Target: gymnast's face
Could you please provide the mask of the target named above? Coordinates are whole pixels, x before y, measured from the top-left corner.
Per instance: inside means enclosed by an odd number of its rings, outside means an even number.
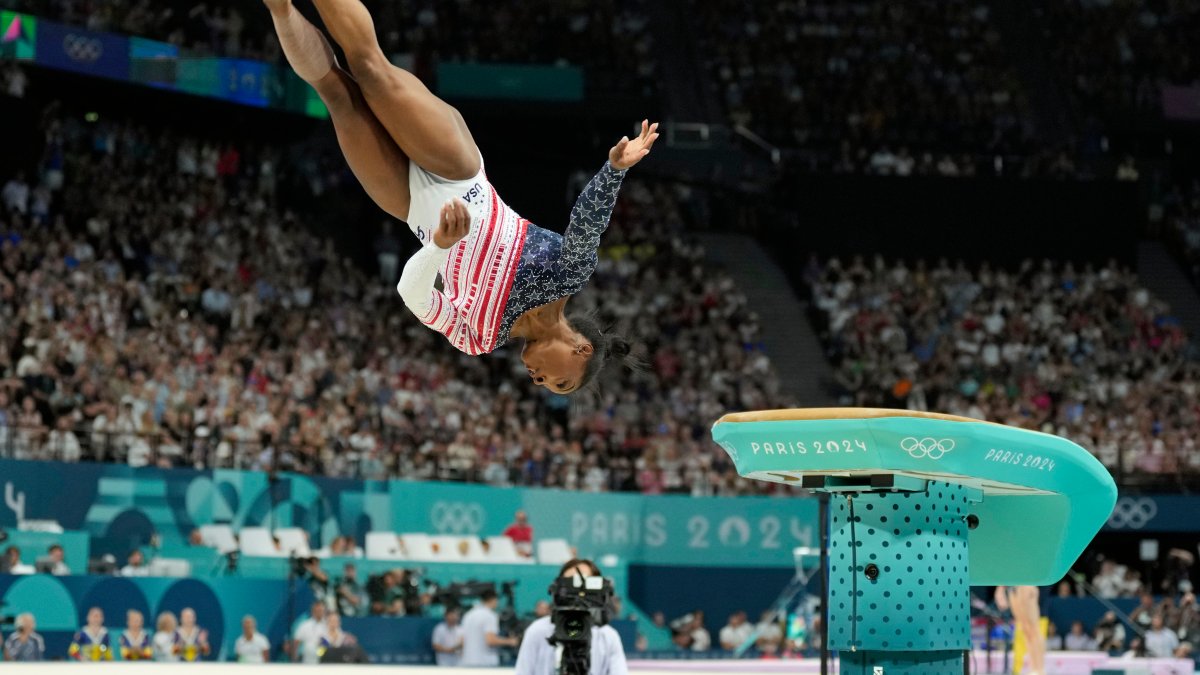
[[[522,359],[532,380],[537,384],[555,393],[566,394],[574,392],[581,385],[586,366],[593,354],[593,347],[590,342],[576,333],[572,338],[554,338],[530,341],[526,342],[522,352]]]

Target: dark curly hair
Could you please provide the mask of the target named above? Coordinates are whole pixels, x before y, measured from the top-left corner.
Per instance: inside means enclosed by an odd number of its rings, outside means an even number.
[[[594,385],[599,375],[613,359],[628,368],[636,369],[635,360],[631,356],[632,344],[621,335],[603,332],[596,313],[572,315],[566,319],[574,330],[590,341],[593,347],[593,355],[588,361],[579,385],[573,393],[579,392]]]

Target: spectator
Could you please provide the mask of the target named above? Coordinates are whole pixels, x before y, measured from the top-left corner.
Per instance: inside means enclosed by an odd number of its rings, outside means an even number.
[[[756,647],[762,654],[777,654],[783,640],[783,632],[775,612],[768,610],[763,612],[755,628],[757,633]]]
[[[1119,620],[1114,611],[1107,611],[1094,628],[1096,648],[1102,651],[1110,652],[1124,650],[1126,633],[1124,624]]]
[[[436,663],[440,666],[456,666],[460,663],[463,644],[463,637],[462,628],[459,624],[459,614],[456,608],[451,607],[446,610],[442,621],[435,626],[432,637],[432,645],[435,652]]]
[[[185,608],[181,611],[179,625],[177,632],[180,658],[185,662],[194,662],[207,658],[211,653],[211,646],[208,639],[208,631],[197,625],[195,611],[191,608]]]
[[[532,557],[533,553],[533,528],[529,525],[527,515],[524,510],[518,510],[515,514],[514,521],[504,530],[503,535],[508,537],[513,541],[518,553],[526,557]]]
[[[1099,597],[1105,599],[1117,598],[1121,595],[1124,572],[1123,566],[1118,566],[1113,560],[1106,560],[1101,563],[1101,569],[1093,579],[1093,584]]]
[[[693,620],[690,631],[690,650],[698,652],[703,652],[708,651],[712,648],[710,635],[704,625],[704,612],[701,610],[696,610],[693,614]]]
[[[152,640],[153,652],[153,657],[156,662],[178,662],[180,658],[181,646],[177,629],[177,623],[175,615],[168,611],[160,614],[157,620],[155,633]]]
[[[18,547],[9,545],[5,550],[3,557],[0,557],[0,574],[23,575],[36,574],[36,569],[31,565],[21,563],[21,553]]]
[[[343,575],[336,585],[337,601],[338,610],[341,615],[349,617],[365,616],[368,608],[368,599],[364,589],[357,579],[357,570],[354,563],[345,563],[343,570]]]
[[[1145,636],[1145,650],[1148,656],[1155,658],[1171,658],[1179,644],[1178,637],[1174,631],[1165,626],[1162,614],[1156,614],[1153,618],[1150,627]]]
[[[727,651],[734,651],[748,640],[753,632],[754,627],[748,623],[746,613],[738,610],[731,615],[726,626],[721,629],[719,636],[721,648]]]
[[[552,608],[549,602],[543,600],[539,600],[535,603],[534,610],[534,615],[535,619],[552,615]]]
[[[1143,593],[1140,597],[1140,604],[1134,608],[1130,615],[1134,623],[1145,629],[1149,629],[1158,611],[1155,605],[1153,596],[1148,593]]]
[[[88,662],[111,661],[113,657],[110,636],[104,625],[104,616],[102,610],[94,606],[87,612],[87,624],[74,634],[68,653],[71,659]]]
[[[126,577],[144,577],[149,576],[150,572],[149,568],[145,564],[144,555],[139,549],[135,549],[128,554],[127,561],[127,565],[121,568],[120,575]]]
[[[312,603],[309,616],[298,624],[293,634],[293,661],[311,664],[319,662],[318,650],[322,639],[326,636],[326,608],[324,603],[318,601]]]
[[[1064,639],[1064,646],[1066,650],[1073,651],[1094,651],[1097,647],[1097,641],[1092,638],[1087,632],[1082,621],[1077,620],[1072,622],[1070,632]]]
[[[269,655],[270,645],[266,637],[257,631],[256,618],[247,614],[242,620],[242,632],[236,640],[234,650],[236,661],[240,663],[249,663],[262,664],[270,661]]]
[[[82,456],[82,447],[77,437],[70,427],[72,419],[64,414],[56,421],[54,430],[48,434],[42,453],[45,457],[50,457],[63,462],[78,462]]]
[[[323,658],[328,650],[350,646],[356,644],[354,636],[342,630],[341,625],[341,617],[338,613],[328,614],[326,621],[326,631],[319,641],[317,652],[319,662]]]
[[[119,652],[123,661],[153,660],[154,656],[154,646],[152,638],[144,629],[144,616],[138,611],[130,609],[127,613],[127,625],[119,640]]]
[[[71,570],[64,560],[64,550],[62,546],[58,544],[53,544],[48,549],[48,555],[46,561],[46,566],[51,574],[55,576],[67,576],[71,575]]]
[[[1052,621],[1048,623],[1047,634],[1045,641],[1047,651],[1060,651],[1064,650],[1064,638],[1058,633],[1056,624]]]
[[[3,89],[7,95],[13,98],[21,99],[25,97],[26,91],[28,84],[28,78],[23,69],[16,62],[9,62],[5,68],[3,74]]]
[[[499,618],[495,610],[498,604],[498,596],[494,590],[488,589],[480,594],[479,601],[463,616],[462,623],[463,644],[460,665],[466,667],[495,667],[499,665],[499,647],[515,647],[519,644],[516,636],[504,637],[500,635]]]
[[[670,625],[673,635],[672,639],[675,645],[680,648],[698,652],[703,652],[711,650],[711,636],[705,628],[703,623],[704,617],[703,611],[697,610],[672,621]]]
[[[29,206],[30,187],[26,180],[26,174],[22,171],[5,183],[4,187],[0,191],[0,199],[3,203],[5,210],[24,215],[28,212]]]
[[[7,638],[4,643],[3,656],[5,661],[16,662],[29,662],[42,661],[45,656],[45,645],[42,636],[36,632],[36,622],[34,616],[30,613],[22,613],[16,617],[15,623],[16,631]]]

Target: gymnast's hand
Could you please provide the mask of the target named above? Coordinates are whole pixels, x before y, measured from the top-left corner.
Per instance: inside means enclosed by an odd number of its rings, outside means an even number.
[[[647,120],[643,120],[641,132],[636,139],[630,140],[627,136],[622,138],[609,152],[609,161],[613,168],[620,170],[626,170],[637,164],[643,158],[648,155],[655,141],[660,136],[657,132],[658,123],[650,124]]]
[[[443,205],[440,214],[440,222],[433,236],[434,243],[442,249],[449,249],[470,233],[471,217],[465,202],[460,199],[452,199]]]

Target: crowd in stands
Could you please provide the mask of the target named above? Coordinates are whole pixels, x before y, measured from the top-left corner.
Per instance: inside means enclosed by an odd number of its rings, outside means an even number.
[[[699,3],[694,14],[706,66],[733,123],[743,125],[781,148],[804,148],[815,167],[846,172],[958,175],[975,171],[975,155],[1007,154],[1024,150],[1030,135],[1030,114],[1025,92],[1005,54],[986,4],[970,0],[889,3],[881,0],[777,4],[708,0]]]
[[[1126,125],[1138,118],[1162,113],[1162,85],[1196,85],[1200,67],[1189,48],[1200,25],[1200,3],[1195,0],[1174,0],[1170,2],[1151,2],[1066,0],[1061,2],[1035,4],[1052,65],[1058,68],[1059,79],[1066,85],[1082,123],[1090,125],[1089,118],[1106,125]]]
[[[1183,476],[1200,472],[1200,457],[1192,431],[1200,418],[1200,365],[1188,359],[1188,337],[1165,305],[1139,284],[1134,274],[1113,264],[1097,268],[1028,261],[1017,269],[977,268],[943,261],[910,263],[856,258],[848,262],[811,260],[805,273],[822,320],[829,356],[836,365],[836,383],[843,403],[941,411],[1066,436],[1094,453],[1104,465],[1123,477],[1144,474]]]
[[[703,218],[702,203],[681,186],[630,181],[624,187],[590,288],[572,301],[572,309],[594,311],[643,346],[644,372],[623,372],[566,416],[567,399],[545,398],[530,384],[511,347],[484,359],[464,357],[406,313],[389,281],[368,274],[305,228],[300,218],[280,205],[277,186],[287,163],[272,149],[189,138],[130,123],[85,120],[51,110],[44,121],[45,152],[37,173],[0,179],[0,454],[12,457],[126,462],[133,466],[230,466],[349,476],[468,480],[577,489],[734,494],[760,488],[737,478],[725,455],[708,440],[708,424],[725,410],[775,405],[777,383],[759,343],[757,322],[727,275],[702,265],[703,251],[684,232],[684,219]]]

